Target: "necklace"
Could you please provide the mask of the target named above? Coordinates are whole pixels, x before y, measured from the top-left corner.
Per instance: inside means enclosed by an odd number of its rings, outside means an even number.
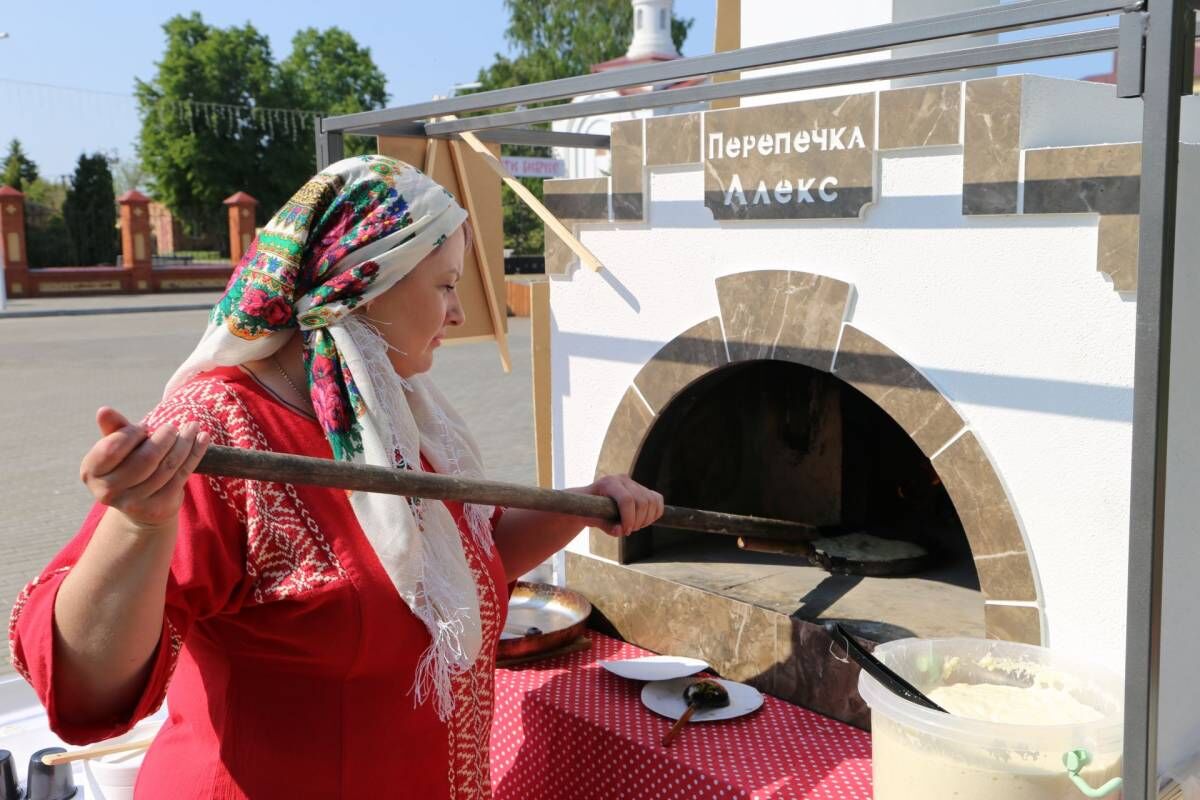
[[[302,400],[305,398],[304,393],[300,391],[279,362],[276,356],[272,355],[271,359],[274,365],[279,372],[298,397]]]

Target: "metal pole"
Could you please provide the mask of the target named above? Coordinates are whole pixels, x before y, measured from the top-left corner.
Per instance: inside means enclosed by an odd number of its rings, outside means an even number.
[[[324,129],[324,120],[319,118],[314,120],[314,124],[316,143],[316,151],[317,171],[323,170],[331,164],[344,159],[344,137],[340,131],[329,131]]]
[[[1193,48],[1194,13],[1188,0],[1149,0],[1144,82],[1140,222],[1135,360],[1126,652],[1124,758],[1124,800],[1151,800],[1157,796],[1157,742],[1165,498],[1166,494],[1170,370],[1181,96],[1184,86],[1185,49]],[[1185,76],[1190,94],[1191,74]]]
[[[1120,12],[1129,4],[1128,0],[1022,0],[1012,3],[798,39],[648,65],[483,92],[412,105],[327,118],[325,130],[349,130],[502,107],[526,105],[615,89],[655,84],[686,78],[891,49],[946,38],[985,34]]]
[[[6,310],[7,302],[6,288],[7,280],[5,272],[6,266],[5,243],[0,238],[0,311]]]
[[[318,118],[314,123],[315,151],[316,171],[319,172],[329,165],[328,150],[326,134],[321,130],[321,122]]]
[[[428,136],[442,136],[469,130],[473,131],[666,106],[680,105],[732,97],[746,97],[891,78],[934,74],[963,69],[1029,61],[1115,49],[1119,42],[1118,28],[1105,29],[897,58],[757,77],[658,92],[646,93],[432,122],[424,125]],[[380,134],[387,129],[382,127],[357,129],[351,132]]]

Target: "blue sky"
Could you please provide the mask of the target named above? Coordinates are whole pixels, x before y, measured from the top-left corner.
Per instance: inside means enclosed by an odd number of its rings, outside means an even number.
[[[285,57],[297,28],[340,26],[368,48],[388,79],[390,102],[397,104],[426,100],[435,94],[446,94],[452,84],[474,80],[479,68],[491,62],[494,52],[507,50],[502,36],[507,20],[501,0],[400,1],[389,4],[359,0],[278,0],[182,2],[175,0],[133,0],[117,3],[43,1],[30,3],[7,2],[0,6],[0,29],[11,35],[0,43],[0,146],[17,136],[45,176],[69,175],[80,152],[100,150],[126,158],[133,157],[138,122],[131,94],[134,78],[151,78],[164,45],[161,23],[173,15],[199,10],[209,23],[224,26],[251,22],[270,38],[276,59]],[[712,52],[715,0],[675,0],[676,14],[697,20],[683,51],[686,56]],[[1074,77],[1107,70],[1111,57],[1104,54],[1039,66],[1037,72]]]

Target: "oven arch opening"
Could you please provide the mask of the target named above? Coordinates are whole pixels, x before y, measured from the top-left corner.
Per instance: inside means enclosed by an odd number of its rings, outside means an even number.
[[[947,397],[914,366],[870,332],[847,321],[855,292],[853,285],[819,274],[790,270],[754,270],[722,276],[715,281],[720,315],[694,324],[663,345],[641,368],[612,414],[597,460],[596,475],[620,472],[644,476],[652,463],[641,459],[660,420],[674,414],[673,403],[687,400],[689,388],[723,380],[723,370],[772,369],[742,365],[765,362],[802,366],[844,385],[850,404],[870,401],[902,430],[930,461],[961,523],[980,588],[969,590],[964,579],[951,577],[934,583],[973,592],[972,598],[955,600],[955,605],[969,604],[976,623],[959,627],[956,633],[1038,643],[1045,639],[1035,565],[1003,483],[983,443]],[[652,569],[646,556],[645,541],[636,536],[615,540],[593,529],[589,545],[590,553],[640,571]],[[809,597],[810,610],[830,602],[830,613],[837,615],[831,598]],[[874,633],[884,640],[904,633],[877,625]],[[946,626],[920,635],[953,634]]]

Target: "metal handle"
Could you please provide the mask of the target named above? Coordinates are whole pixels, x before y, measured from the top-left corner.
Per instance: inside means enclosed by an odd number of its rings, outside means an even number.
[[[902,677],[884,664],[864,648],[836,621],[828,621],[823,624],[824,631],[834,640],[841,639],[849,656],[864,670],[884,687],[898,696],[913,703],[938,712],[949,713]]]
[[[1081,793],[1090,798],[1102,798],[1121,788],[1123,781],[1121,777],[1114,777],[1098,788],[1091,787],[1079,774],[1082,770],[1091,760],[1090,753],[1085,749],[1079,748],[1066,752],[1062,759],[1070,779]]]

